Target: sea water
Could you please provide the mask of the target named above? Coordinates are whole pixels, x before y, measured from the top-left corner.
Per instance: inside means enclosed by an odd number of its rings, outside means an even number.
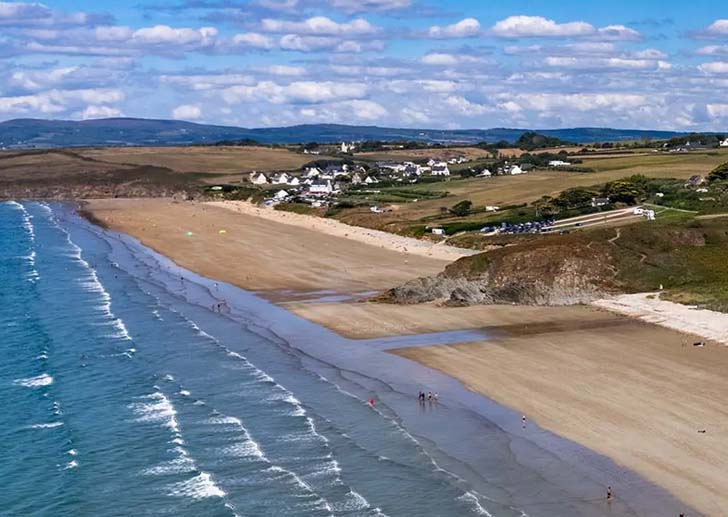
[[[353,343],[245,292],[187,272],[129,238],[104,231],[84,221],[67,205],[32,202],[0,202],[0,441],[2,445],[0,515],[99,516],[134,515],[260,516],[265,515],[419,516],[626,515],[666,514],[681,506],[674,499],[607,460],[533,426],[521,431],[518,415],[468,391],[450,378],[380,350],[395,346],[468,340],[467,332]],[[434,386],[448,401],[422,405],[415,400],[417,386]],[[606,506],[601,492],[610,483],[631,499],[631,507],[618,501]]]
[[[4,449],[0,472],[0,513],[7,515],[450,515],[487,514],[482,501],[435,463],[418,442],[396,424],[320,375],[303,367],[300,357],[206,307],[187,305],[171,289],[135,276],[108,259],[104,242],[59,216],[63,208],[42,203],[0,203],[0,438]]]

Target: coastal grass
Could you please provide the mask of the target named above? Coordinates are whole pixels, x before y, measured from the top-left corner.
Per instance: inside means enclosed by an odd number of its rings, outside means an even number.
[[[81,156],[108,163],[158,166],[165,167],[180,173],[204,173],[221,175],[242,174],[258,171],[298,170],[315,159],[328,159],[324,156],[311,156],[295,152],[284,147],[240,146],[191,146],[189,147],[134,147],[128,148],[118,147],[81,149],[76,152]]]

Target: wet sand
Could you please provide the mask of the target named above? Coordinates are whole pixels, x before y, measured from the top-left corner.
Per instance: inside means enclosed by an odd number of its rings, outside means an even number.
[[[432,304],[416,306],[395,306],[367,303],[329,304],[289,303],[289,310],[352,338],[363,339],[399,334],[478,329],[490,338],[452,345],[402,348],[392,352],[455,377],[471,389],[518,410],[540,426],[605,455],[667,489],[707,515],[728,515],[728,410],[722,400],[728,388],[728,347],[714,343],[694,348],[693,343],[700,338],[590,307],[524,307],[504,306],[445,308]]]
[[[289,303],[283,304],[290,311],[348,337],[358,339],[484,328],[490,339],[466,338],[469,343],[398,350],[396,354],[449,374],[473,390],[525,415],[543,427],[603,454],[665,488],[706,514],[726,514],[728,507],[728,411],[722,407],[722,394],[728,386],[728,350],[714,345],[693,349],[690,336],[591,308],[485,307],[443,308],[432,305],[398,306],[364,303]],[[390,251],[350,240],[240,214],[230,217],[230,210],[187,204],[174,205],[157,201],[104,201],[91,206],[94,216],[112,228],[130,234],[190,270],[249,289],[350,292],[383,289],[407,279],[440,271],[446,261]],[[228,230],[224,237],[216,233],[222,227]],[[188,228],[196,238],[186,237]]]

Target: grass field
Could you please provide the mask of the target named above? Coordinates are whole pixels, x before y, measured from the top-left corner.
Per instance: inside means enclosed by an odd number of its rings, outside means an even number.
[[[586,156],[582,165],[596,170],[591,173],[579,173],[563,171],[538,171],[523,175],[455,180],[445,183],[415,185],[415,189],[447,190],[451,196],[443,200],[423,202],[440,206],[444,204],[448,206],[464,199],[469,199],[476,205],[505,205],[525,203],[534,201],[545,195],[555,195],[569,188],[596,186],[628,176],[636,174],[642,174],[649,177],[686,179],[693,175],[707,175],[712,169],[728,160],[728,149],[713,152],[682,154],[663,154],[651,153],[591,158]]]
[[[143,147],[121,148],[95,148],[78,150],[79,155],[99,161],[121,164],[148,165],[168,168],[180,173],[201,173],[217,175],[227,175],[244,174],[254,171],[296,170],[316,159],[327,159],[331,157],[298,154],[285,148],[251,147],[196,146],[194,147]]]

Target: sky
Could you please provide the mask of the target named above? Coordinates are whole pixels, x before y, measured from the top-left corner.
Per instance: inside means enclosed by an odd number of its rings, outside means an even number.
[[[135,0],[60,0],[46,3],[0,2],[0,120],[19,118],[88,119],[120,116],[187,120],[195,122],[248,127],[283,126],[308,123],[330,123],[429,128],[553,128],[587,126],[646,129],[728,131],[728,4],[723,0],[612,0],[599,2],[566,0]]]

